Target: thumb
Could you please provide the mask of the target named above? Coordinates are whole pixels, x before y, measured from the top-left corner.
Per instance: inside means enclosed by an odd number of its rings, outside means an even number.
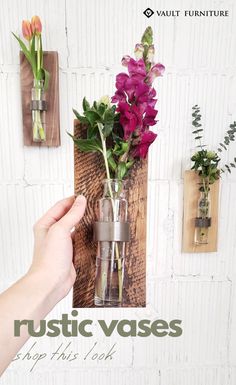
[[[70,231],[80,220],[83,216],[85,211],[86,205],[86,199],[83,195],[79,195],[75,200],[70,210],[56,223],[63,227],[66,231]]]

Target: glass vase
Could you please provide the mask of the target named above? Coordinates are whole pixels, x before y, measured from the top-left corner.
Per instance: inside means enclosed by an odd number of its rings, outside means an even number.
[[[112,307],[122,306],[124,267],[124,263],[126,252],[126,245],[129,240],[129,225],[127,221],[127,210],[128,208],[123,182],[118,180],[104,180],[104,190],[102,198],[97,203],[97,221],[94,225],[94,240],[98,242],[96,261],[95,296],[94,302],[95,306]]]
[[[198,201],[197,212],[197,216],[195,219],[195,236],[194,241],[196,245],[204,244],[208,244],[208,239],[209,229],[211,225],[211,208],[210,193],[210,189],[208,188],[204,190],[202,186],[199,190],[200,191],[200,195]]]
[[[46,122],[45,122],[47,106],[45,98],[44,84],[44,80],[38,80],[34,79],[34,82],[33,87],[31,91],[31,100],[32,122],[32,131],[33,141],[36,142],[45,142],[46,140]]]

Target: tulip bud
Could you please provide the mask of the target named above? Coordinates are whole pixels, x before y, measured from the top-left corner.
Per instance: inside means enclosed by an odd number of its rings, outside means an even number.
[[[147,27],[143,35],[141,40],[142,44],[147,45],[152,45],[153,43],[153,32],[151,27],[149,27],[151,26]]]
[[[41,34],[42,30],[42,26],[40,18],[37,16],[33,16],[31,20],[32,32],[37,35]]]
[[[23,20],[22,23],[22,33],[25,39],[29,41],[31,40],[32,36],[32,30],[30,21],[26,20]]]
[[[129,55],[125,55],[122,59],[121,62],[123,66],[127,67],[129,62],[131,58]]]
[[[147,62],[152,63],[153,63],[154,57],[155,52],[154,45],[150,45],[147,52]]]
[[[135,53],[136,60],[142,59],[143,57],[144,52],[144,48],[143,44],[136,44],[134,53]]]

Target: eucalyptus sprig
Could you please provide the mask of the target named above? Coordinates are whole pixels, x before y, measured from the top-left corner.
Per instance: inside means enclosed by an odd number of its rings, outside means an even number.
[[[216,151],[211,151],[206,149],[207,146],[202,144],[203,134],[204,131],[202,127],[201,121],[201,117],[200,108],[197,104],[192,107],[192,124],[194,128],[192,132],[194,136],[195,141],[197,142],[196,147],[200,149],[191,157],[193,164],[192,169],[196,171],[200,177],[206,193],[209,191],[209,185],[213,183],[220,178],[220,175],[226,171],[230,173],[232,168],[236,168],[236,156],[233,161],[228,164],[225,164],[223,167],[219,168],[219,164],[221,159],[218,153],[228,150],[230,143],[235,140],[236,128],[236,122],[230,124],[230,128],[225,134],[223,142],[220,143]]]

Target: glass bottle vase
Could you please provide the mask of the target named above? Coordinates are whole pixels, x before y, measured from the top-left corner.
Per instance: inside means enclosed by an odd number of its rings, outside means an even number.
[[[210,193],[210,189],[206,190],[205,190],[201,187],[199,191],[200,191],[200,196],[198,200],[197,212],[197,216],[195,219],[195,232],[194,243],[197,245],[204,244],[208,244],[208,241],[209,229],[211,225],[211,208]]]
[[[45,98],[44,84],[44,80],[38,80],[34,79],[34,82],[33,87],[31,91],[31,100],[32,122],[32,131],[33,141],[36,142],[45,142],[46,140],[46,112],[47,106]]]
[[[124,189],[123,182],[118,180],[105,180],[103,196],[97,203],[97,221],[94,225],[94,238],[98,243],[96,261],[95,296],[94,302],[95,306],[114,307],[122,305],[124,268],[124,263],[126,252],[126,244],[129,240],[129,225],[127,221],[127,209],[128,207]]]

